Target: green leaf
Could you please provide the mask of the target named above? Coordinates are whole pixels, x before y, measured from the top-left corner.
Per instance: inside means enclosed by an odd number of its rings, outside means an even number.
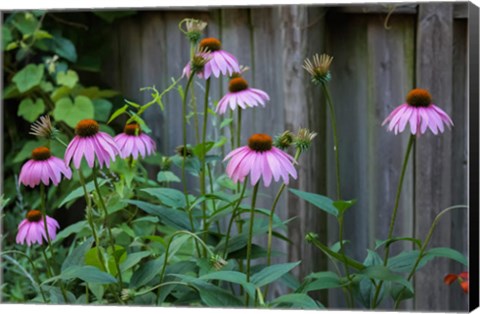
[[[173,172],[169,171],[159,171],[157,175],[157,181],[160,182],[181,182],[180,178],[177,177]]]
[[[340,243],[339,241],[335,243],[330,246],[330,250],[332,250],[334,252],[338,253],[340,251],[341,247]],[[348,240],[343,240],[342,242],[345,247],[345,244],[347,244],[351,242]]]
[[[198,157],[201,159],[211,150],[214,145],[214,142],[204,142],[206,143],[201,143],[197,145],[193,148],[193,153]]]
[[[69,97],[71,90],[69,87],[65,86],[63,86],[56,88],[51,94],[50,98],[51,98],[53,102],[56,102],[63,98],[68,97]]]
[[[67,227],[59,232],[55,238],[56,239],[52,242],[55,243],[59,243],[66,238],[73,234],[75,234],[79,233],[84,229],[88,228],[89,227],[87,221],[83,220],[82,220]]]
[[[357,291],[356,296],[365,307],[368,308],[370,307],[376,291],[376,288],[372,282],[371,278],[363,278],[359,281],[358,285],[354,285],[354,287]],[[383,265],[383,262],[380,256],[374,251],[367,249],[368,253],[363,263],[367,267],[375,265]],[[380,303],[383,298],[385,291],[385,286],[382,286],[377,302]]]
[[[85,241],[79,246],[73,250],[73,252],[66,257],[61,267],[62,272],[73,266],[84,266],[85,262],[85,255],[90,249],[94,241],[93,237],[90,237],[89,239]]]
[[[272,265],[267,267],[256,273],[251,276],[251,282],[258,288],[273,282],[281,277],[285,274],[289,272],[301,263],[299,260],[298,262]]]
[[[77,278],[89,283],[104,284],[116,283],[118,281],[114,277],[107,273],[101,271],[97,268],[92,266],[72,266],[61,272],[60,277],[61,279],[66,280]]]
[[[231,124],[233,120],[232,118],[227,118],[225,119],[224,119],[220,125],[219,129],[220,127],[220,129]]]
[[[29,12],[18,12],[14,17],[13,21],[12,19],[12,24],[24,35],[29,35],[34,33],[38,26],[38,21],[35,17],[34,15]]]
[[[140,252],[132,253],[127,255],[127,257],[124,262],[120,265],[120,268],[122,272],[138,264],[142,259],[151,255],[152,253],[148,251],[142,251]]]
[[[16,85],[19,91],[22,93],[27,91],[34,87],[39,85],[42,80],[44,72],[44,65],[42,64],[34,65],[36,64],[29,64],[18,72],[13,76],[12,80]]]
[[[339,213],[338,209],[333,205],[334,201],[327,197],[319,194],[316,194],[302,191],[295,189],[291,188],[288,190],[300,198],[308,202],[322,210],[336,217],[338,217]]]
[[[316,302],[309,296],[305,294],[299,293],[292,293],[290,294],[283,295],[271,301],[270,304],[275,307],[281,307],[280,304],[290,304],[291,308],[310,309],[319,309],[324,308],[324,306]]]
[[[388,243],[390,245],[392,243],[399,241],[409,241],[415,244],[420,248],[421,246],[421,242],[419,239],[408,237],[395,237],[390,239],[384,240],[376,240],[375,243],[375,250],[376,250],[382,246],[387,244]]]
[[[53,36],[51,34],[44,30],[36,30],[33,35],[36,40],[49,39],[53,38]]]
[[[5,50],[7,46],[12,40],[13,38],[11,32],[6,26],[2,26],[2,50]]]
[[[113,106],[111,102],[107,100],[103,99],[95,99],[93,100],[94,108],[95,112],[94,117],[95,120],[101,122],[106,122],[108,119]]]
[[[136,206],[151,215],[158,216],[164,225],[170,226],[176,229],[181,230],[191,230],[190,222],[188,216],[186,212],[157,205],[154,205],[146,202],[140,201],[131,200],[125,202]]]
[[[425,252],[425,254],[423,258],[431,259],[435,257],[443,257],[451,259],[456,261],[464,265],[464,266],[468,266],[468,262],[467,258],[463,254],[456,250],[446,247],[440,247],[436,248],[433,248]]]
[[[340,200],[332,202],[333,206],[337,208],[339,213],[339,216],[343,215],[346,210],[354,205],[357,201],[355,200],[347,200],[349,201],[341,200]]]
[[[218,271],[214,272],[199,277],[200,280],[218,280],[230,282],[242,285],[242,286],[252,298],[255,298],[255,286],[251,283],[246,282],[246,274],[235,271]]]
[[[83,88],[78,91],[78,95],[82,95],[87,97],[91,99],[104,98],[110,98],[115,96],[119,94],[120,93],[114,90],[101,90],[96,86],[91,86],[93,87]]]
[[[140,266],[133,274],[130,280],[129,288],[134,289],[145,285],[149,282],[156,276],[160,273],[163,265],[163,258],[157,258],[157,259],[149,261],[145,263],[140,265]]]
[[[33,141],[29,141],[24,144],[20,152],[19,151],[13,160],[13,163],[18,163],[23,161],[31,156],[32,150],[42,145],[40,141],[34,140]]]
[[[69,70],[66,72],[62,71],[62,72],[57,73],[57,84],[69,87],[69,88],[73,88],[77,83],[79,79],[78,75],[75,71],[71,70]]]
[[[369,266],[362,270],[360,274],[368,278],[380,280],[393,282],[398,283],[406,287],[409,291],[413,292],[413,288],[412,284],[399,274],[394,273],[386,267],[382,265],[373,265]]]
[[[84,192],[83,187],[78,187],[67,195],[64,200],[60,203],[59,207],[61,207],[67,203],[80,197],[84,197]],[[94,182],[92,181],[91,181],[86,184],[86,189],[88,193],[92,192],[95,188]],[[104,179],[100,179],[99,178],[98,183],[100,187],[104,185],[108,180]]]
[[[114,112],[110,118],[107,123],[108,124],[116,118],[127,111],[128,107],[128,105],[124,105],[124,106],[118,109]]]
[[[312,281],[304,286],[300,291],[306,293],[306,292],[319,290],[337,288],[342,286],[340,279],[337,274],[329,271],[324,271],[326,272],[321,272],[313,273],[307,276],[307,279],[312,279]]]
[[[160,201],[166,206],[173,208],[186,208],[186,202],[185,197],[183,193],[175,189],[167,188],[145,188],[140,190],[143,191],[158,199]]]
[[[45,110],[45,105],[42,99],[36,99],[35,103],[29,98],[27,98],[22,100],[19,106],[17,114],[22,117],[29,122],[34,122]]]
[[[55,105],[55,110],[53,111],[54,119],[64,121],[68,125],[74,129],[76,125],[80,120],[87,119],[94,119],[94,106],[91,100],[84,96],[77,96],[72,104],[71,98],[63,98],[57,101]]]
[[[53,39],[53,45],[52,50],[60,56],[73,63],[77,61],[77,55],[75,47],[72,42],[68,39],[59,36],[55,36]]]

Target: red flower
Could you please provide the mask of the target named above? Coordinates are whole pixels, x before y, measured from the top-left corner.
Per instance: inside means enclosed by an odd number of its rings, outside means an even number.
[[[459,283],[465,294],[469,292],[469,273],[467,272],[463,272],[459,274],[447,274],[444,278],[444,283],[448,285],[452,283],[457,280]]]

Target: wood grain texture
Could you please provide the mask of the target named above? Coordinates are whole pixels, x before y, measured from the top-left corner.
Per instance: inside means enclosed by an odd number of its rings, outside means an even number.
[[[433,96],[433,101],[446,112],[451,114],[453,109],[452,102],[453,92],[452,88],[453,68],[453,8],[452,4],[437,5],[433,4],[422,4],[419,8],[417,32],[417,56],[416,75],[417,87],[428,89]],[[452,132],[448,130],[444,133],[437,136],[427,133],[418,138],[415,160],[416,165],[415,196],[415,219],[416,237],[424,239],[429,227],[438,213],[445,208],[452,205],[451,183],[453,170],[452,165]],[[449,300],[447,288],[442,281],[445,274],[449,273],[449,263],[441,258],[431,262],[429,266],[419,271],[415,277],[416,296],[415,301],[415,310],[439,310],[448,308]],[[438,224],[438,230],[434,234],[430,243],[430,247],[443,246],[450,246],[451,223],[446,218]]]

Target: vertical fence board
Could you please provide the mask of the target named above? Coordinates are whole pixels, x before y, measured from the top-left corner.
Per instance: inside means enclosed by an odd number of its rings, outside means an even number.
[[[452,114],[452,55],[453,11],[452,4],[436,5],[438,4],[420,4],[418,20],[417,51],[417,63],[416,70],[417,86],[428,89],[432,94],[434,102],[440,106],[447,114]],[[436,215],[443,209],[452,205],[452,197],[450,192],[452,158],[451,131],[447,130],[444,134],[436,135],[428,133],[418,139],[416,149],[416,192],[415,208],[416,214],[416,236],[424,240],[428,229]],[[447,289],[442,280],[444,275],[449,271],[448,267],[449,263],[442,259],[438,259],[431,262],[429,266],[419,271],[415,277],[415,288],[416,292],[415,305],[416,310],[439,310],[448,308],[449,299]],[[433,235],[430,246],[450,246],[450,239],[451,225],[447,220],[443,220],[439,223],[437,232]]]
[[[452,164],[451,183],[452,204],[468,204],[468,192],[467,188],[468,184],[468,138],[464,135],[468,134],[468,101],[467,97],[468,85],[468,69],[466,61],[467,59],[467,20],[463,19],[455,19],[453,26],[453,58],[452,62],[453,66],[453,97],[451,117],[455,124],[452,130]],[[468,229],[468,211],[464,209],[460,209],[451,212],[450,217],[445,217],[446,220],[451,219],[451,247],[458,250],[467,256],[468,252],[468,243],[466,233]],[[468,296],[459,290],[452,287],[450,290],[450,310],[466,312],[468,309]],[[464,266],[456,262],[451,261],[449,271],[451,273],[459,273],[466,270]]]

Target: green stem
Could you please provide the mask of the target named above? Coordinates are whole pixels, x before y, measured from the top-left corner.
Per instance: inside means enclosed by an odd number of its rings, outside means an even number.
[[[344,260],[346,257],[344,249],[343,239],[343,235],[344,219],[343,214],[338,217],[339,231],[340,254],[343,256]],[[348,292],[349,297],[350,298],[346,299],[348,308],[352,308],[353,306],[353,295],[350,287],[349,285],[346,289]],[[351,280],[350,275],[349,266],[345,263],[343,263],[344,268],[347,279],[349,281]]]
[[[270,211],[269,220],[268,232],[267,241],[267,267],[270,266],[271,262],[272,241],[273,237],[273,220],[277,204],[286,186],[287,185],[283,182],[279,189],[274,200]],[[298,160],[301,154],[301,149],[297,148],[294,158],[295,161],[299,161]],[[265,300],[267,298],[269,289],[269,285],[268,284],[265,288],[264,292],[264,296]]]
[[[240,147],[241,143],[241,137],[242,115],[242,111],[239,107],[239,109],[237,113],[237,140],[237,146],[235,147]]]
[[[206,82],[204,104],[204,110],[202,132],[202,144],[204,148],[202,153],[201,160],[200,185],[200,189],[201,195],[206,195],[206,180],[205,176],[206,170],[206,144],[205,146],[207,129],[208,115],[208,102],[210,86],[211,79],[209,77]],[[203,241],[206,242],[208,234],[207,209],[206,202],[202,202],[202,207],[203,229]],[[206,253],[204,250],[204,254]]]
[[[407,148],[403,162],[401,173],[395,199],[394,207],[390,223],[387,240],[390,240],[392,237],[398,208],[404,179],[409,158],[412,147],[415,140],[415,135],[410,135],[409,141],[407,147]],[[372,307],[375,308],[377,307],[377,301],[381,289],[383,284],[382,280],[376,289],[372,304]],[[390,245],[387,241],[384,259],[384,266],[387,266],[389,255]]]
[[[232,215],[229,221],[227,232],[225,240],[224,257],[226,260],[228,253],[228,245],[233,224],[234,221],[237,214],[236,213],[239,207],[244,195],[247,183],[247,179],[245,179],[244,182],[242,190],[237,203],[236,204],[232,212]]]
[[[457,206],[452,206],[445,209],[438,214],[435,218],[423,243],[420,249],[419,254],[413,267],[407,278],[407,281],[410,281],[414,275],[419,264],[424,255],[425,250],[430,241],[436,226],[442,216],[451,210],[455,209],[464,208],[469,208],[465,205],[455,205]],[[394,309],[397,309],[400,304],[402,296],[405,290],[405,287],[403,287],[397,298],[395,302]]]
[[[46,216],[47,216],[46,203],[47,195],[45,189],[45,185],[41,183],[40,186],[40,191],[41,205],[43,221],[47,240],[47,247],[50,251],[53,259],[53,248],[51,244],[51,238],[49,234]],[[46,249],[44,250],[42,249],[43,254],[47,265],[47,270],[49,274],[50,277],[54,276],[53,268],[50,264],[48,257],[47,259]],[[61,292],[64,298],[66,304],[67,303],[68,303],[66,292],[62,281],[60,285]]]
[[[337,199],[341,201],[340,190],[340,170],[339,155],[338,151],[339,145],[338,141],[336,121],[334,107],[331,98],[329,90],[326,85],[327,84],[322,84],[323,89],[326,97],[330,113],[330,117],[332,129],[334,145],[335,160],[336,182],[336,189]]]
[[[250,283],[250,279],[251,257],[252,246],[253,232],[254,221],[255,211],[255,207],[258,190],[259,186],[259,182],[257,182],[254,187],[252,197],[251,208],[250,217],[249,232],[247,246],[247,252],[246,259],[247,257],[246,274],[246,281]],[[246,295],[246,299],[245,303],[248,308],[249,301],[249,297],[247,293]],[[244,179],[247,180],[247,178]]]
[[[117,255],[114,253],[116,252],[115,243],[112,233],[111,229],[108,223],[108,211],[104,202],[100,189],[97,178],[97,172],[98,170],[97,165],[94,165],[93,170],[93,177],[95,189],[101,206],[104,213],[104,226],[107,230],[112,251],[119,280],[119,285],[120,291],[123,287],[123,283],[122,276]]]

